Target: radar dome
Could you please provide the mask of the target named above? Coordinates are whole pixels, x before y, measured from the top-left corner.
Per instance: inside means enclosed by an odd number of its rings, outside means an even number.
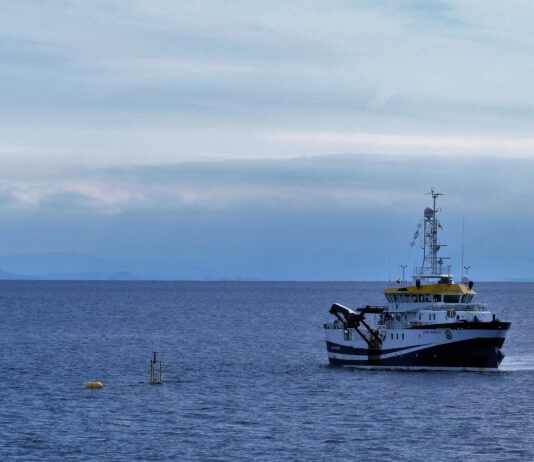
[[[424,217],[428,220],[432,218],[433,218],[434,214],[434,210],[432,208],[428,207],[424,209]]]

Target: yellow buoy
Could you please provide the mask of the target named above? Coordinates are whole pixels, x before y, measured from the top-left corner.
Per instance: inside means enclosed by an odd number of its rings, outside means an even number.
[[[100,389],[104,387],[104,385],[102,382],[98,381],[92,381],[87,383],[86,382],[85,388],[93,388]]]

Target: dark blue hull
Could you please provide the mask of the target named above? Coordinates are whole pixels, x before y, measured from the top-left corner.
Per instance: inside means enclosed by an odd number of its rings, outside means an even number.
[[[383,357],[389,351],[371,350],[360,350],[353,360],[346,357],[351,355],[344,351],[343,359],[329,356],[330,364],[334,366],[352,366],[386,368],[424,369],[474,369],[497,370],[504,357],[501,348],[504,341],[504,337],[496,337],[492,338],[478,338],[432,346],[425,347],[412,351],[404,353],[397,351],[395,355],[387,355],[390,357]],[[338,348],[331,344],[326,348],[331,352],[339,352]],[[361,357],[366,354],[366,358]]]

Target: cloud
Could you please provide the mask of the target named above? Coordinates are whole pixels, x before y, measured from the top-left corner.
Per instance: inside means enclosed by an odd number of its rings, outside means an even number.
[[[1,153],[24,143],[30,158],[44,151],[51,160],[118,163],[153,161],[167,162],[199,159],[210,155],[250,157],[289,157],[308,154],[308,146],[298,142],[269,142],[271,133],[342,133],[393,134],[447,139],[496,137],[508,140],[529,135],[534,109],[529,77],[533,72],[530,56],[533,43],[527,19],[532,6],[522,1],[502,14],[502,5],[496,2],[416,1],[298,2],[291,3],[199,2],[180,4],[165,2],[102,2],[78,3],[49,2],[40,5],[23,1],[7,4],[0,30],[3,84],[0,90],[2,131]],[[464,149],[455,141],[446,147],[452,151]],[[311,154],[332,153],[323,146]],[[506,140],[511,151],[524,149]],[[395,144],[382,147],[393,153]]]
[[[446,194],[442,201],[446,243],[451,245],[449,255],[458,249],[462,217],[466,217],[469,264],[486,278],[519,276],[529,274],[523,260],[530,258],[524,243],[534,222],[534,214],[527,205],[534,200],[530,186],[534,160],[520,159],[366,155],[340,155],[289,159],[194,162],[147,166],[143,165],[108,168],[71,166],[46,171],[46,176],[37,181],[29,172],[10,180],[11,172],[0,171],[0,254],[53,251],[73,251],[132,260],[153,260],[165,262],[182,277],[245,277],[275,279],[387,279],[387,260],[409,264],[418,258],[410,254],[409,240],[428,200],[423,194],[433,187]],[[513,267],[514,273],[507,276],[481,263],[484,256],[489,254]],[[187,274],[182,268],[195,268]]]
[[[530,186],[529,172],[534,168],[533,160],[527,157],[503,160],[499,157],[487,157],[442,156],[435,158],[422,155],[396,156],[376,155],[343,155],[264,160],[230,160],[113,167],[96,167],[68,166],[46,172],[46,177],[37,180],[29,172],[12,180],[12,172],[0,179],[5,200],[0,207],[46,212],[60,209],[64,213],[87,213],[99,215],[154,212],[171,214],[178,210],[244,211],[253,208],[269,211],[282,210],[321,212],[334,209],[350,214],[381,210],[385,213],[398,214],[406,203],[416,202],[432,185],[446,192],[452,208],[471,213],[509,215],[516,202],[534,200],[534,192]]]
[[[413,135],[393,133],[351,133],[329,132],[296,132],[273,134],[272,139],[281,143],[293,143],[307,147],[313,146],[325,151],[330,150],[341,152],[370,152],[425,155],[437,154],[449,156],[464,155],[476,156],[519,157],[532,157],[534,150],[534,137],[457,136],[437,135]]]

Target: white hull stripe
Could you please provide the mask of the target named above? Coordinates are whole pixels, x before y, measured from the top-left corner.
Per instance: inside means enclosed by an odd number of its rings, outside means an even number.
[[[404,355],[437,346],[442,345],[443,344],[426,344],[422,345],[418,345],[411,348],[406,348],[399,351],[391,352],[392,353],[376,354],[382,359],[386,359]],[[363,355],[347,354],[342,353],[328,352],[328,357],[333,357],[338,359],[357,360],[366,360],[369,358],[368,354]]]
[[[440,371],[463,372],[461,371],[470,372],[500,372],[498,368],[468,367],[443,367],[421,366],[385,366],[363,365],[345,365],[344,368],[366,369],[369,370],[387,370],[410,371]]]

